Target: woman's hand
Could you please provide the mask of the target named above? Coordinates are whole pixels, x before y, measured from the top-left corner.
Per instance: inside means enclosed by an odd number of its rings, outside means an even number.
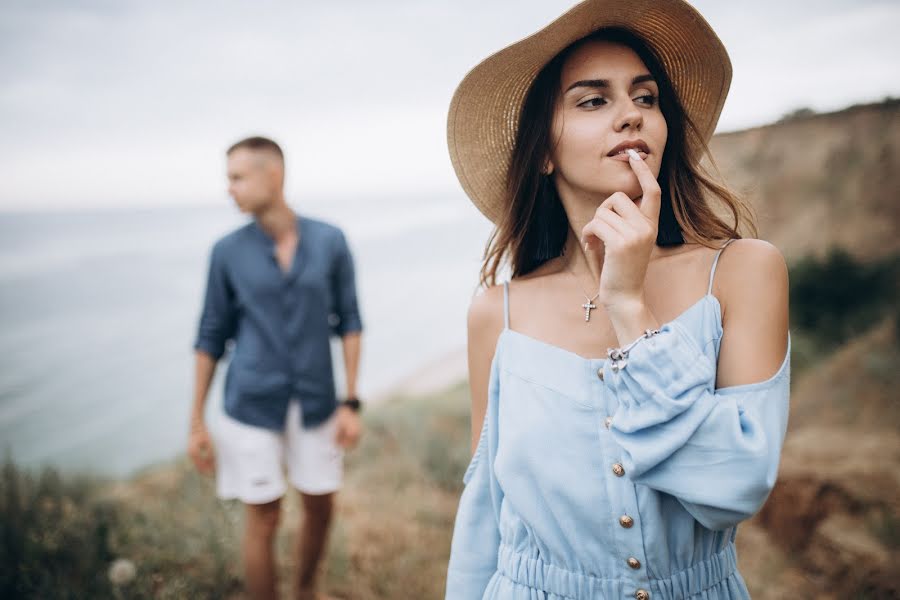
[[[581,231],[588,262],[600,263],[599,253],[603,253],[599,287],[599,300],[605,308],[620,345],[628,343],[640,336],[645,330],[659,328],[659,323],[646,305],[644,294],[644,282],[651,253],[656,240],[661,198],[661,190],[650,168],[634,153],[629,152],[629,164],[637,177],[642,190],[642,197],[634,201],[626,193],[618,192],[606,199],[597,210],[594,217]]]
[[[608,197],[596,211],[594,217],[582,230],[582,240],[590,262],[593,257],[599,263],[602,254],[602,267],[599,286],[599,300],[610,313],[625,307],[637,307],[643,304],[644,281],[651,253],[656,240],[661,199],[661,189],[649,167],[636,153],[629,152],[629,164],[637,177],[642,190],[642,197],[634,201],[624,192],[617,192]]]

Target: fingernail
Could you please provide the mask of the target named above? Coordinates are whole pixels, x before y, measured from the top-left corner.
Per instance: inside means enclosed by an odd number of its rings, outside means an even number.
[[[589,244],[590,243],[586,242],[584,244],[584,250],[587,251],[589,250]]]
[[[636,160],[641,160],[640,156],[634,149],[630,148],[626,150],[627,154],[633,159]]]

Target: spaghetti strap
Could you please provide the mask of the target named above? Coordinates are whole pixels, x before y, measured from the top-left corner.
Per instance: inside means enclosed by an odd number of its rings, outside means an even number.
[[[504,281],[504,329],[509,329],[509,283]]]
[[[712,292],[713,280],[719,259],[722,253],[727,246],[735,240],[735,237],[725,242],[716,254],[712,263],[709,279],[707,294],[709,296]]]

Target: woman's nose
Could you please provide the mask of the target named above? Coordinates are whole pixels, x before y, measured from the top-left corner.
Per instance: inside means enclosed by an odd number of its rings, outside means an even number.
[[[639,131],[642,125],[642,115],[639,109],[635,106],[633,101],[629,98],[625,103],[616,120],[616,131],[622,131],[628,128]]]

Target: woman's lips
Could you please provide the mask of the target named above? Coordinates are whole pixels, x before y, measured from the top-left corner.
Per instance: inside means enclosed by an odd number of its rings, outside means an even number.
[[[629,159],[628,153],[622,152],[611,156],[607,156],[606,158],[628,163]],[[642,151],[636,150],[636,151],[642,160],[646,160],[648,154]]]

